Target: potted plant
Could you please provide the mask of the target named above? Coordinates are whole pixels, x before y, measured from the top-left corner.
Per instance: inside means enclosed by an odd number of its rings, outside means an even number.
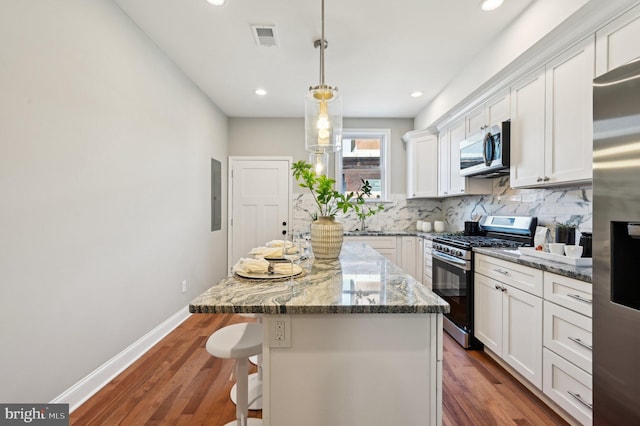
[[[557,223],[555,230],[555,241],[558,243],[564,243],[568,245],[575,245],[575,236],[576,226],[572,224],[568,223]]]
[[[301,160],[292,165],[292,173],[300,187],[309,189],[318,208],[317,216],[311,224],[311,242],[315,257],[323,259],[333,259],[338,257],[341,249],[344,229],[343,225],[335,219],[335,215],[340,212],[345,214],[352,210],[361,221],[384,209],[382,204],[368,204],[365,197],[371,196],[371,186],[367,180],[362,180],[362,185],[358,191],[344,194],[334,189],[335,180],[325,175],[315,173],[311,164]]]

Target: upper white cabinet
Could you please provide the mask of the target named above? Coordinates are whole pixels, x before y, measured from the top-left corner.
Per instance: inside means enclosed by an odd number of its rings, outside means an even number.
[[[451,124],[440,130],[438,143],[439,151],[438,186],[438,196],[443,197],[477,194],[490,194],[492,191],[492,183],[490,179],[470,178],[466,178],[460,175],[460,143],[465,140],[465,121],[460,121]]]
[[[480,106],[469,111],[465,116],[465,140],[474,137],[478,137],[490,127],[498,124],[510,118],[510,102],[509,89],[498,93]]]
[[[460,175],[459,158],[459,143],[464,140],[464,123],[461,122],[442,130],[439,135],[439,159],[438,182],[438,194],[441,196],[460,195],[465,193],[465,183],[464,178]]]
[[[511,90],[511,187],[547,186],[572,182],[589,181],[592,177],[592,81],[594,77],[595,58],[594,37],[592,36],[548,63],[542,68],[514,85]]]
[[[438,137],[426,131],[414,131],[409,134],[409,140],[407,144],[407,198],[426,198],[438,196]]]
[[[600,75],[640,57],[640,27],[640,6],[637,6],[613,21],[600,30],[596,32],[596,75]]]

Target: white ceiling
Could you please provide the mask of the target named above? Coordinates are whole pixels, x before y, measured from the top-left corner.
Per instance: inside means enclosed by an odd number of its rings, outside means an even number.
[[[213,7],[203,0],[114,0],[157,45],[230,117],[302,117],[304,113],[304,97],[309,86],[319,83],[319,51],[313,47],[313,41],[320,38],[321,30],[320,0],[228,0],[226,7]],[[348,117],[414,117],[456,76],[474,71],[464,67],[535,0],[506,0],[502,8],[492,12],[483,12],[479,6],[480,0],[397,0],[390,2],[375,0],[325,0],[325,35],[330,47],[326,51],[326,83],[338,87],[342,95],[344,115]],[[276,25],[279,47],[257,47],[251,29],[251,24]],[[253,93],[257,87],[266,88],[268,95],[260,99]],[[417,90],[425,94],[420,98],[410,98],[410,93]]]

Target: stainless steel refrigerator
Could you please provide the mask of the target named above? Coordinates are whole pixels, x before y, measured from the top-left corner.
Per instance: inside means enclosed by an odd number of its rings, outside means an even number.
[[[594,80],[594,100],[593,241],[593,395],[594,425],[640,425],[640,61],[636,61],[611,71]]]

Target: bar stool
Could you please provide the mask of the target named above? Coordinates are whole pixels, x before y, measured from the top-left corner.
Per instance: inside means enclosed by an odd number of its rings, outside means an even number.
[[[224,426],[262,426],[262,419],[248,418],[248,357],[261,353],[263,336],[262,324],[252,323],[240,323],[227,326],[213,333],[206,342],[206,350],[212,355],[219,358],[235,359],[236,380],[237,390],[236,421],[230,422]]]
[[[258,371],[248,375],[248,406],[249,410],[262,410],[262,381],[263,377],[262,372],[262,353],[249,357],[249,361],[258,367]],[[255,318],[258,324],[262,324],[262,314],[248,314],[242,313],[238,315],[248,318]],[[234,384],[230,392],[230,399],[235,405],[237,402],[237,384]]]

